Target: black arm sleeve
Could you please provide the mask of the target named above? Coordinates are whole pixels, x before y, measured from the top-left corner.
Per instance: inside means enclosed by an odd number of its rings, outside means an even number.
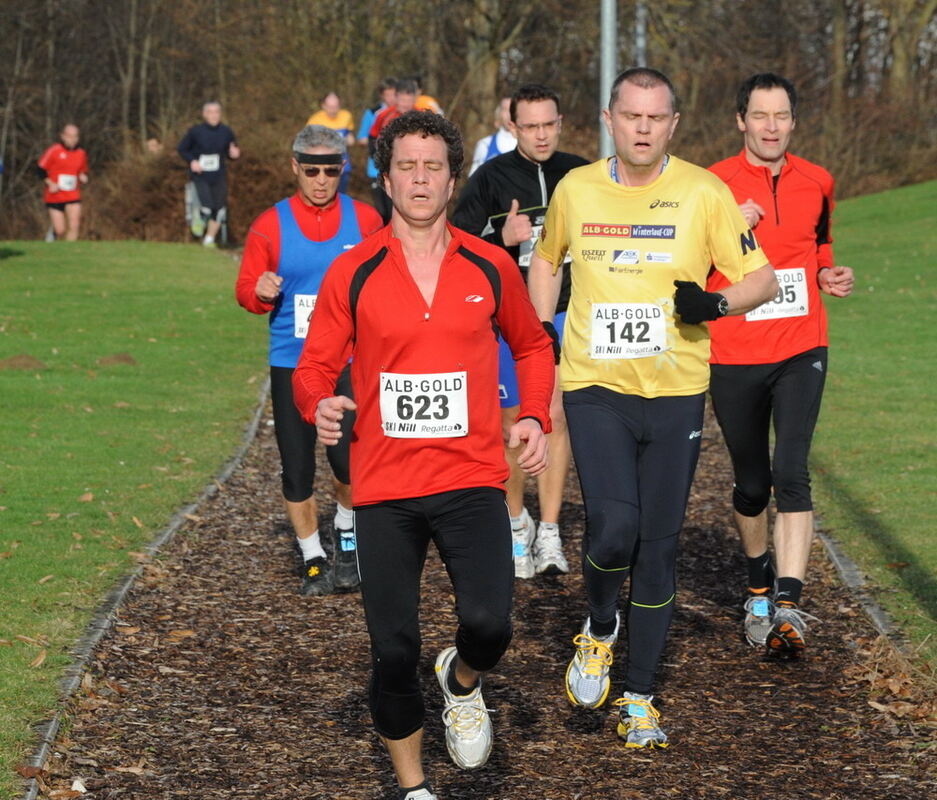
[[[816,242],[818,246],[831,243],[830,229],[831,213],[829,198],[824,194],[822,210],[815,229],[816,235]]]
[[[190,128],[180,141],[177,150],[181,158],[185,161],[187,165],[195,158],[192,148],[194,143],[192,135],[192,131]]]
[[[458,203],[452,218],[452,222],[455,226],[496,245],[503,247],[500,226],[493,230],[483,234],[489,223],[490,209],[490,204],[487,200],[487,190],[488,186],[484,171],[478,170],[469,180],[461,192]]]
[[[47,170],[40,166],[37,161],[35,168],[36,173],[40,180],[45,180],[48,176]]]

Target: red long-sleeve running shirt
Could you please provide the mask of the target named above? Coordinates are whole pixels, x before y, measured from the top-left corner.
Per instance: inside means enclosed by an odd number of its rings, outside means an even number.
[[[314,424],[318,401],[333,395],[337,375],[352,353],[352,377],[358,409],[351,445],[351,484],[355,506],[484,486],[502,488],[509,472],[504,456],[498,390],[498,334],[504,335],[516,359],[521,396],[520,417],[534,417],[548,433],[550,429],[549,405],[555,379],[552,346],[532,306],[518,269],[503,250],[449,225],[451,239],[441,265],[435,295],[428,306],[409,270],[400,244],[389,225],[334,261],[321,286],[304,349],[293,377],[294,399],[304,419]]]
[[[79,147],[69,149],[60,143],[56,143],[48,148],[42,155],[37,162],[40,169],[44,170],[46,177],[57,184],[59,191],[53,192],[45,184],[44,203],[67,203],[80,202],[80,175],[88,173],[88,162],[85,150]]]
[[[785,163],[776,179],[768,168],[751,164],[743,151],[708,168],[726,183],[739,205],[751,198],[764,209],[765,214],[753,229],[757,240],[775,269],[780,288],[777,297],[745,315],[727,316],[709,324],[711,343],[711,364],[776,364],[815,347],[828,345],[827,318],[817,280],[819,269],[834,266],[831,232],[834,178],[823,168],[795,155],[787,154]],[[729,285],[729,281],[715,269],[709,276],[707,290],[717,292]]]

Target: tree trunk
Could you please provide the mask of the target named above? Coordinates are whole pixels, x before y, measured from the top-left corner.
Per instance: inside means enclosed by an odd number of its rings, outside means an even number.
[[[502,37],[501,30],[506,24],[500,0],[474,0],[465,22],[467,37],[466,66],[465,75],[449,107],[449,113],[455,116],[457,109],[462,108],[462,129],[467,141],[471,141],[490,132],[491,111],[498,101],[497,85],[499,60],[502,54],[511,47],[522,31],[532,11],[533,1],[511,4],[510,9],[514,17],[513,24],[508,33]]]
[[[889,38],[891,61],[887,82],[889,98],[899,102],[907,102],[912,100],[915,92],[916,74],[915,61],[918,48],[937,12],[937,0],[927,0],[921,4],[916,0],[892,0],[883,6],[883,13],[889,21]]]
[[[220,103],[225,104],[227,100],[225,75],[226,77],[225,60],[225,46],[222,35],[221,15],[220,0],[214,0],[213,6],[214,16],[214,27],[217,75],[218,86],[217,87],[217,98]]]
[[[830,105],[831,112],[828,118],[828,128],[834,139],[839,139],[838,135],[842,125],[845,108],[845,96],[847,65],[847,35],[848,15],[847,0],[834,0],[832,8],[832,34],[830,58],[831,64]]]
[[[147,104],[148,96],[147,90],[148,86],[148,69],[152,40],[152,32],[148,29],[144,37],[140,60],[139,81],[138,124],[141,147],[145,153],[148,137],[148,123],[147,118],[148,108]]]
[[[55,95],[53,83],[55,72],[55,0],[47,0],[46,7],[47,24],[46,31],[46,52],[47,56],[45,88],[45,133],[47,142],[51,142],[54,138],[57,131],[55,119]]]
[[[7,152],[7,144],[14,112],[17,83],[23,68],[23,48],[24,30],[22,24],[17,24],[16,42],[13,68],[9,76],[9,82],[6,101],[4,107],[2,125],[0,125],[0,159],[4,159]],[[4,169],[0,171],[0,198],[3,198],[4,181],[6,169],[12,166],[4,163]]]

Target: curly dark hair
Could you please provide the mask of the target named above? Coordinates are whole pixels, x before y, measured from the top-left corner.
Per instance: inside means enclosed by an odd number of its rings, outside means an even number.
[[[408,135],[417,134],[425,138],[433,136],[440,137],[446,145],[451,176],[457,179],[462,171],[464,159],[463,140],[459,129],[446,118],[432,112],[414,110],[397,117],[384,127],[377,139],[373,162],[382,176],[388,174],[390,168],[394,141]]]

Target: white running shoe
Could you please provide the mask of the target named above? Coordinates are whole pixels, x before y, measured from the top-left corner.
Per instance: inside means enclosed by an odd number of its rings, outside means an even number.
[[[565,679],[567,695],[572,704],[590,709],[598,708],[606,701],[610,687],[609,673],[613,662],[612,646],[616,643],[620,625],[620,616],[616,613],[616,629],[610,636],[599,638],[592,636],[590,629],[590,617],[585,620],[581,632],[572,639],[577,649],[567,669]]]
[[[444,696],[445,705],[442,715],[446,728],[446,742],[449,753],[454,763],[465,770],[480,767],[486,763],[491,751],[493,740],[493,733],[489,715],[482,696],[481,683],[469,694],[462,696],[453,694],[449,689],[447,683],[448,674],[457,651],[455,647],[450,647],[443,650],[437,657],[435,665],[435,672]]]
[[[536,530],[534,523],[525,507],[520,517],[520,527],[515,528],[512,520],[513,553],[515,577],[526,579],[534,577],[535,569],[532,551]]]
[[[558,526],[546,524],[542,522],[539,525],[533,547],[535,569],[538,574],[554,575],[569,572],[569,567],[563,552]]]
[[[438,800],[437,795],[424,788],[411,791],[405,795],[404,800]]]

